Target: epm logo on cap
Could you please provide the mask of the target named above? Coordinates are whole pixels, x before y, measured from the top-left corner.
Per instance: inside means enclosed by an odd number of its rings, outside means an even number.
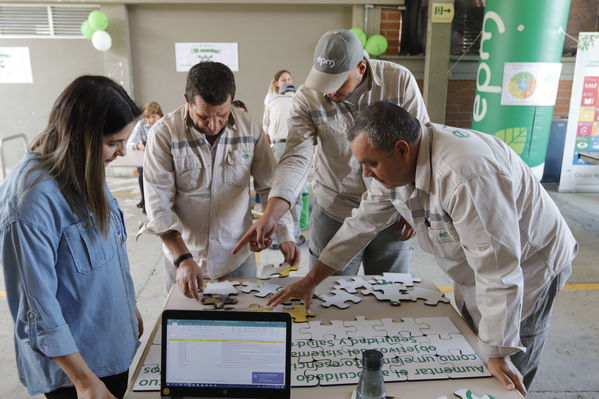
[[[333,68],[335,65],[336,61],[332,59],[328,59],[323,57],[318,56],[320,57],[317,57],[316,62],[318,62],[321,67],[323,64],[328,66],[329,68]]]

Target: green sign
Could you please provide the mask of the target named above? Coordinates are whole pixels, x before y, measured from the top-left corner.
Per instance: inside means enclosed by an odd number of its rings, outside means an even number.
[[[473,108],[473,129],[495,135],[507,143],[531,167],[542,166],[546,156],[555,94],[551,100],[551,86],[556,92],[559,73],[555,73],[555,65],[560,62],[570,3],[570,0],[529,0],[525,2],[518,0],[487,0],[484,17],[480,49],[480,57],[476,82],[476,92]]]

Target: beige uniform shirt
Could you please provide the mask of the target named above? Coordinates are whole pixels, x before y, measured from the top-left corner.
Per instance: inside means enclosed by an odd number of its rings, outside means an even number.
[[[415,79],[407,69],[395,63],[376,60],[368,60],[368,90],[359,97],[357,109],[349,100],[338,104],[321,93],[301,86],[292,101],[286,150],[277,167],[271,196],[282,198],[293,204],[303,187],[313,155],[313,146],[316,141],[316,153],[314,157],[314,190],[316,203],[332,218],[341,222],[351,215],[351,211],[359,205],[362,194],[366,191],[366,186],[361,174],[361,167],[352,157],[347,138],[347,133],[359,111],[371,104],[383,100],[390,101],[403,107],[414,116],[423,122],[427,122],[429,118],[421,95]]]
[[[424,126],[417,161],[415,184],[388,190],[375,180],[372,184],[367,196],[351,219],[347,220],[322,253],[320,260],[339,270],[371,240],[379,229],[400,214],[415,228],[420,246],[424,251],[434,254],[441,268],[454,280],[458,307],[465,304],[479,328],[479,354],[486,360],[490,357],[504,357],[523,349],[518,335],[520,323],[543,292],[543,288],[563,269],[571,263],[576,254],[577,244],[560,212],[547,193],[518,155],[496,137],[478,132],[432,124]]]
[[[211,147],[203,134],[195,129],[188,121],[186,107],[181,106],[163,118],[154,125],[148,139],[144,163],[144,192],[149,221],[142,230],[158,235],[174,230],[180,232],[185,243],[197,262],[205,258],[203,273],[212,278],[218,278],[236,269],[250,255],[247,247],[233,256],[231,252],[237,242],[252,224],[250,201],[250,176],[254,178],[254,186],[265,205],[272,180],[275,162],[267,139],[258,125],[252,121],[247,113],[233,109],[229,123],[221,134],[215,149],[214,162],[211,153]],[[293,221],[288,213],[281,221],[276,230],[281,242],[293,240]],[[170,255],[165,247],[165,255],[170,259]]]

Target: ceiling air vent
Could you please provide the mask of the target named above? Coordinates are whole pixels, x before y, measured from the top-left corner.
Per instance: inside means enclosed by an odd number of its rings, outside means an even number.
[[[80,26],[87,18],[90,12],[99,8],[98,6],[64,5],[24,5],[4,4],[0,6],[0,38],[81,38],[83,37],[80,31]]]

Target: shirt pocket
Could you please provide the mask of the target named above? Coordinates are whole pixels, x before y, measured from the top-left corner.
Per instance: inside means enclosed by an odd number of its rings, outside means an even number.
[[[237,187],[247,186],[249,182],[249,177],[252,160],[252,155],[247,152],[239,150],[233,150],[227,153],[225,165],[225,179],[226,183],[232,186]]]
[[[85,221],[66,227],[64,231],[66,241],[72,253],[73,261],[79,273],[86,274],[104,265],[112,260],[115,255],[115,249],[110,236],[106,240],[95,226],[86,221]]]
[[[327,156],[347,157],[351,155],[351,153],[347,136],[348,127],[346,121],[337,119],[333,119],[323,124],[316,125],[317,132],[317,136]]]
[[[433,253],[442,258],[450,260],[459,260],[464,258],[464,253],[456,230],[452,223],[433,223],[427,230],[429,241],[433,251]]]
[[[175,170],[175,176],[176,188],[178,191],[191,192],[198,190],[202,186],[204,175],[202,163],[197,157],[187,156],[189,157],[174,157],[173,159]]]

